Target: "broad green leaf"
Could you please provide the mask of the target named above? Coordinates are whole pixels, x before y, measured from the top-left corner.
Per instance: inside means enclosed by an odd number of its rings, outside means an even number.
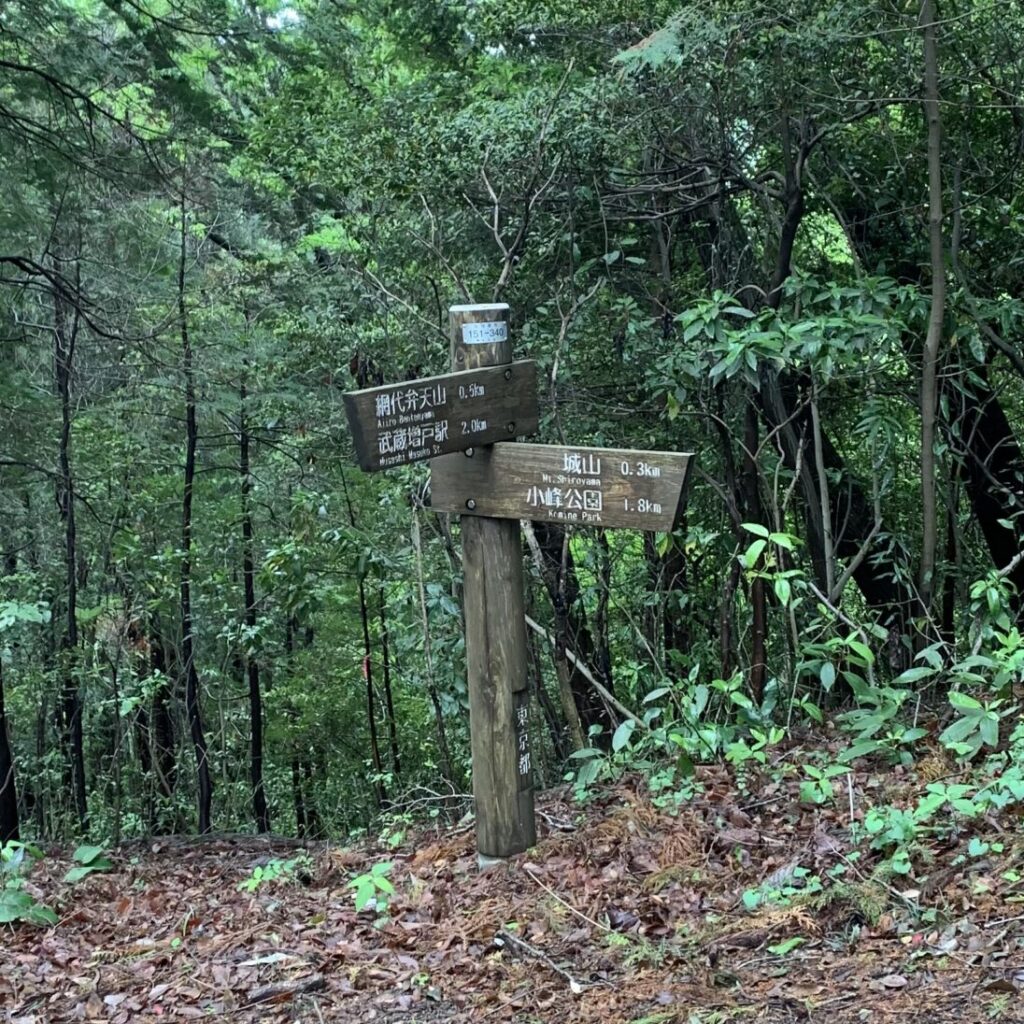
[[[83,865],[90,865],[105,852],[102,846],[82,845],[75,849],[73,855],[73,859]]]
[[[807,941],[804,937],[795,936],[778,943],[767,947],[768,951],[778,956],[784,956]]]
[[[760,539],[753,542],[744,553],[742,557],[745,568],[749,570],[754,568],[761,556],[767,545],[767,540]]]
[[[960,691],[951,691],[948,695],[949,703],[953,706],[960,709],[971,711],[981,711],[984,707],[978,700]]]
[[[821,684],[826,693],[830,691],[834,685],[836,680],[836,671],[834,665],[830,662],[823,662],[819,675]]]
[[[618,727],[612,737],[611,745],[614,752],[618,752],[628,745],[631,736],[636,727],[636,722],[632,719],[625,719]]]
[[[936,674],[936,669],[932,667],[923,666],[919,666],[904,671],[893,680],[893,685],[912,683],[922,679],[928,678]]]
[[[862,659],[864,663],[869,665],[874,663],[874,656],[871,650],[862,642],[853,638],[848,638],[846,641],[847,646]]]
[[[649,703],[671,693],[671,688],[667,687],[662,687],[651,691],[643,699],[643,703]]]
[[[978,730],[978,718],[964,717],[955,721],[940,734],[940,740],[944,743],[961,743]]]

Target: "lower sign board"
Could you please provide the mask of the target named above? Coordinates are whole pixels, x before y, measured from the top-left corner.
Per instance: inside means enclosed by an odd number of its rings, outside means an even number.
[[[691,455],[685,453],[511,443],[502,443],[437,459],[431,462],[431,505],[434,510],[489,517],[549,521],[570,524],[668,532],[676,528],[683,510]]]
[[[505,365],[465,371],[346,393],[343,397],[359,465],[365,471],[381,470],[536,432],[539,420],[535,362],[526,360]]]

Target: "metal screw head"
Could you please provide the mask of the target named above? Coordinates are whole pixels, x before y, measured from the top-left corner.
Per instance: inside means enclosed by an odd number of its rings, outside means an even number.
[[[463,452],[466,457],[473,457],[474,453],[474,448],[470,447]]]
[[[515,422],[511,422],[507,424],[507,431],[510,435],[515,433]]]
[[[456,358],[458,362],[462,362],[465,358],[465,353],[461,350],[456,351]]]
[[[468,499],[465,504],[467,509],[473,511],[476,507],[476,503],[474,499]]]
[[[512,372],[509,368],[504,371],[504,380],[510,380],[512,376]]]

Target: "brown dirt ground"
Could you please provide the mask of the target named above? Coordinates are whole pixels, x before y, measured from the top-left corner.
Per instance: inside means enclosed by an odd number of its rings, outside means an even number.
[[[803,808],[789,783],[765,783],[738,795],[734,778],[722,768],[700,769],[704,792],[674,813],[657,807],[639,779],[625,780],[582,808],[560,791],[539,800],[541,840],[531,853],[485,873],[478,872],[470,827],[411,832],[396,850],[310,845],[311,869],[296,881],[267,883],[251,894],[237,888],[259,863],[295,855],[294,845],[250,837],[155,840],[116,851],[115,870],[70,886],[62,881],[69,858],[49,855],[31,875],[32,891],[62,914],[56,927],[0,931],[0,1019],[7,1024],[203,1020],[288,1022],[564,1022],[570,1024],[742,1024],[1024,1021],[1024,894],[1011,865],[1024,861],[1024,837],[1017,818],[982,825],[1004,845],[998,862],[963,856],[969,836],[952,836],[924,851],[913,878],[878,875],[868,857],[851,861],[847,808]],[[831,887],[831,898],[796,891],[788,904],[746,910],[741,894],[752,887],[793,885],[797,866],[821,878],[842,862],[846,888]],[[396,891],[384,919],[369,910],[356,914],[349,878],[388,858]],[[888,781],[858,773],[854,792],[858,807]]]

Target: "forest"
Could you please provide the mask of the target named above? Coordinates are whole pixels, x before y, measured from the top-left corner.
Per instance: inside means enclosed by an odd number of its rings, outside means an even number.
[[[998,921],[1023,899],[1019,815],[1024,793],[1024,290],[1024,14],[1017,6],[964,0],[264,0],[4,0],[0,11],[0,631],[0,921],[43,923],[47,851],[74,848],[84,874],[115,866],[106,856],[158,842],[286,841],[318,849],[369,842],[377,865],[354,879],[356,912],[400,889],[399,853],[414,834],[471,838],[472,780],[461,516],[432,509],[428,462],[367,474],[358,468],[343,395],[450,371],[450,306],[507,302],[514,357],[537,363],[540,443],[693,454],[686,506],[672,533],[522,521],[532,778],[546,842],[568,842],[555,827],[646,829],[644,815],[742,833],[777,825],[770,800],[789,793],[793,833],[843,822],[840,859],[863,882],[856,926],[943,938],[954,918],[924,904],[981,862]],[[850,903],[849,878],[770,860],[723,907],[805,914],[812,892]],[[562,1010],[544,1020],[733,1021],[747,1016],[658,1016],[640,996],[631,1010]],[[588,912],[603,928],[667,942],[637,909]],[[508,932],[503,947],[567,979],[535,932]],[[260,867],[256,895],[306,869],[291,856]],[[1019,959],[979,1018],[1020,998]],[[912,998],[916,979],[891,971],[878,999]],[[752,876],[751,853],[740,836],[726,862]],[[470,871],[460,900],[489,891]],[[412,1002],[429,1002],[430,984],[409,981]],[[700,811],[716,792],[734,811]],[[616,816],[627,792],[632,824]]]

